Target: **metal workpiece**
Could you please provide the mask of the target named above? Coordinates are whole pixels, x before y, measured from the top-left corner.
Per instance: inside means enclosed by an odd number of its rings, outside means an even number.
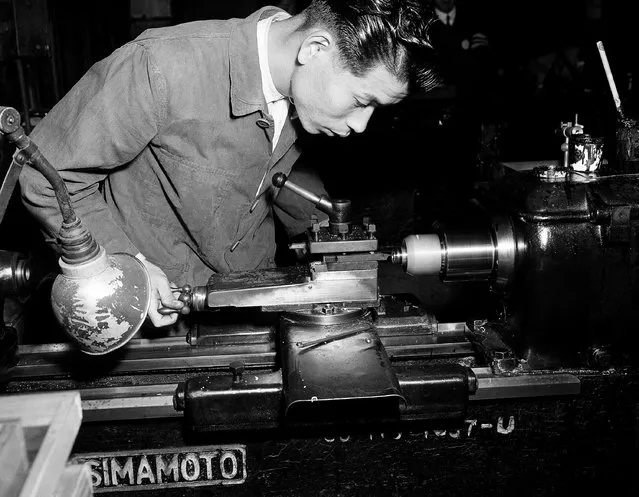
[[[492,276],[497,264],[497,249],[495,241],[490,232],[483,231],[473,232],[444,232],[440,235],[443,245],[443,270],[442,277],[444,281],[454,281],[489,280]]]
[[[439,236],[436,234],[419,234],[409,236],[404,239],[400,248],[393,251],[391,255],[391,261],[402,266],[407,273],[413,275],[437,275],[441,273],[442,269],[442,248]]]
[[[517,247],[512,226],[508,221],[502,221],[494,226],[493,230],[442,230],[438,233],[411,235],[404,239],[400,248],[393,251],[391,255],[391,262],[402,265],[407,273],[416,276],[439,275],[444,282],[461,281],[498,281],[500,285],[506,285],[514,271],[517,254]]]

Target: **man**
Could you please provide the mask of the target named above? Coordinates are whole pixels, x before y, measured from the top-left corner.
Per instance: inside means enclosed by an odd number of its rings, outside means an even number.
[[[441,88],[442,121],[441,138],[438,142],[440,155],[453,166],[439,170],[438,181],[430,183],[427,188],[434,187],[464,198],[471,194],[474,182],[482,178],[478,166],[479,156],[486,151],[482,146],[486,132],[491,129],[495,109],[496,67],[492,50],[488,42],[485,16],[476,2],[457,0],[434,0],[435,12],[437,19],[432,28],[431,39],[439,55],[439,70],[443,84]],[[438,199],[438,195],[424,195],[430,198],[434,205],[427,209],[436,216],[439,209],[448,209]]]
[[[79,216],[108,252],[126,252],[137,256],[149,271],[154,298],[147,315],[156,327],[175,323],[178,314],[160,315],[157,310],[161,306],[182,309],[171,290],[173,284],[204,284],[211,273],[247,270],[272,266],[275,251],[273,214],[279,216],[291,234],[303,232],[314,209],[308,202],[284,191],[275,192],[269,179],[277,172],[289,173],[300,152],[295,145],[298,127],[309,133],[343,137],[364,131],[375,107],[399,103],[413,88],[431,89],[436,83],[427,31],[432,17],[418,0],[315,0],[301,13],[292,17],[280,9],[265,7],[244,20],[202,21],[148,31],[93,66],[36,128],[31,136],[65,180]],[[21,177],[23,199],[28,209],[38,218],[52,240],[60,227],[60,217],[52,190],[40,174],[27,167]],[[295,181],[321,193],[321,185],[303,170]]]
[[[481,13],[472,5],[454,0],[435,0],[435,13],[438,20],[433,27],[432,34],[432,39],[441,57],[441,73],[445,84],[455,86],[459,98],[472,98],[479,99],[484,98],[487,84],[485,80],[491,78],[493,69],[490,58],[489,43]]]

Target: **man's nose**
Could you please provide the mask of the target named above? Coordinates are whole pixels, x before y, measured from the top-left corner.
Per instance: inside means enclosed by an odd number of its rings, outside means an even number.
[[[356,133],[361,133],[365,130],[374,110],[373,106],[365,107],[364,108],[358,109],[348,118],[346,123],[349,128]]]

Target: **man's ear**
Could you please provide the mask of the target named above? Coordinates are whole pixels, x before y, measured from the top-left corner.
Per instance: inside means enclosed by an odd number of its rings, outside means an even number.
[[[302,65],[306,64],[316,57],[327,54],[329,52],[334,49],[333,37],[326,31],[315,31],[307,36],[303,41],[298,51],[297,58],[298,63]]]

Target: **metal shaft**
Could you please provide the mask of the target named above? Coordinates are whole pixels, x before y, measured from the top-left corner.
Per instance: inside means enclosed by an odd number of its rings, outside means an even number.
[[[489,279],[492,275],[497,263],[497,247],[489,231],[469,233],[457,232],[447,232],[439,234],[431,234],[411,235],[404,240],[401,249],[394,251],[391,256],[391,261],[402,265],[407,273],[414,275],[440,275],[444,281],[463,280]]]

